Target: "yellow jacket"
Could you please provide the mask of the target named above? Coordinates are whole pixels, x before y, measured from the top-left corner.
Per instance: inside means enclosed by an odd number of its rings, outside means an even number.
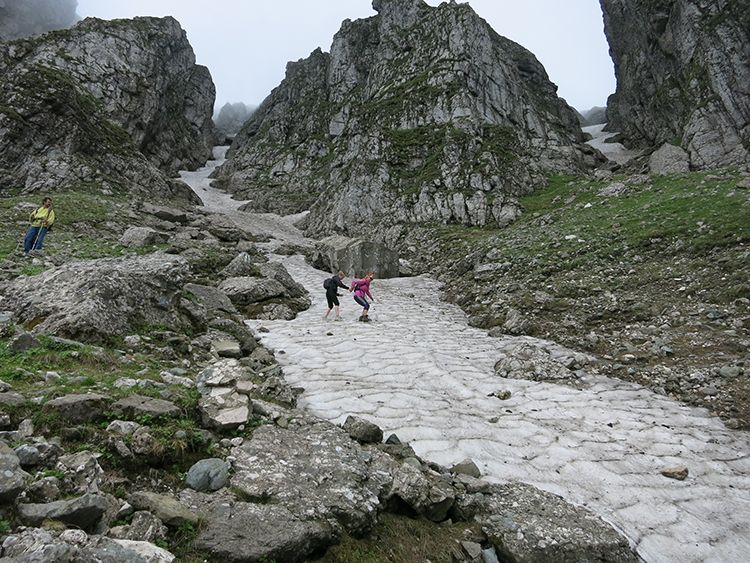
[[[31,213],[30,218],[31,226],[36,227],[43,227],[41,226],[51,227],[55,220],[55,215],[54,210],[46,208],[42,206],[35,211]]]

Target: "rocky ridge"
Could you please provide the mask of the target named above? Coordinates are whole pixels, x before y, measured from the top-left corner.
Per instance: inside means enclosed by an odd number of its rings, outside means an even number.
[[[750,57],[750,10],[745,3],[728,0],[705,2],[698,0],[659,1],[647,0],[601,0],[605,27],[617,79],[617,91],[607,102],[608,130],[621,132],[626,143],[638,147],[660,147],[664,142],[679,145],[688,152],[691,166],[696,170],[747,163],[750,157],[750,71],[746,62]]]
[[[556,89],[535,57],[520,46],[496,34],[467,4],[445,3],[433,9],[421,0],[386,0],[373,3],[379,15],[356,21],[345,21],[334,39],[330,54],[317,50],[307,58],[288,65],[286,78],[260,106],[236,138],[227,163],[218,170],[220,185],[250,201],[246,209],[290,213],[312,208],[305,222],[309,233],[328,234],[335,230],[348,234],[364,225],[386,227],[401,223],[452,222],[470,225],[507,224],[519,214],[513,197],[528,191],[551,171],[579,172],[598,162],[598,153],[580,143],[583,139],[573,110],[556,95]]]
[[[39,37],[0,44],[0,159],[0,174],[4,185],[32,190],[66,187],[95,182],[111,189],[118,188],[169,195],[179,193],[180,189],[162,173],[174,174],[179,168],[194,168],[203,164],[210,154],[213,135],[211,116],[214,97],[214,87],[207,69],[196,65],[193,52],[179,23],[171,18],[137,18],[133,20],[103,21],[89,18],[69,30],[51,32]],[[184,196],[190,200],[193,196],[183,189]]]

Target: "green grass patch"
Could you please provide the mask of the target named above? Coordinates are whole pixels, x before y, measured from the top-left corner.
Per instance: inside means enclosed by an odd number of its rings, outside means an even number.
[[[479,525],[467,523],[439,524],[423,519],[414,519],[403,516],[386,513],[380,516],[379,523],[368,537],[361,539],[345,536],[338,545],[332,547],[318,562],[323,563],[382,563],[389,562],[410,563],[423,563],[428,560],[434,563],[451,563],[456,560],[453,555],[462,553],[458,542],[482,536]]]
[[[8,520],[4,518],[0,518],[0,535],[7,534],[12,530],[12,526]]]
[[[119,225],[124,226],[129,224],[130,218],[126,215],[130,205],[126,194],[104,195],[97,184],[78,184],[72,189],[54,194],[53,205],[56,215],[56,221],[54,227],[45,240],[45,251],[50,254],[62,254],[81,259],[91,259],[105,257],[120,256],[125,248],[113,241],[112,227]],[[0,202],[0,256],[10,255],[14,250],[20,255],[22,248],[20,244],[28,226],[29,212],[41,205],[41,197],[36,194],[23,194],[19,189],[5,191]],[[156,248],[134,249],[140,253],[153,252]],[[24,207],[19,207],[21,203],[29,204]]]
[[[594,263],[619,260],[628,252],[643,252],[679,243],[681,253],[700,255],[718,248],[732,247],[750,242],[750,211],[745,193],[733,190],[739,177],[731,176],[721,180],[710,179],[710,174],[693,173],[677,176],[654,177],[644,184],[629,185],[626,192],[618,196],[598,196],[599,192],[607,183],[558,176],[550,178],[548,186],[520,199],[525,214],[505,230],[483,229],[452,225],[436,229],[440,240],[463,247],[454,251],[460,255],[468,245],[475,249],[503,248],[506,258],[541,268],[552,267],[565,269],[580,268]]]

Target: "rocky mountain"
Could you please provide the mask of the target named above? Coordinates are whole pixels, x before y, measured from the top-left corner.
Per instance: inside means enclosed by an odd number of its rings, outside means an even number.
[[[334,38],[330,54],[317,50],[306,59],[288,64],[286,78],[264,101],[238,135],[228,161],[219,172],[220,185],[248,200],[254,210],[290,213],[312,208],[306,224],[310,233],[355,232],[367,225],[387,226],[402,223],[439,221],[477,225],[508,223],[520,212],[512,197],[528,191],[550,172],[578,172],[597,162],[595,151],[580,144],[581,133],[573,110],[558,97],[542,66],[528,50],[497,34],[468,5],[451,2],[432,8],[420,0],[382,0],[373,3],[377,16],[344,23]]]
[[[211,115],[215,92],[209,72],[205,67],[195,65],[195,57],[184,32],[174,18],[143,18],[109,21],[88,18],[69,30],[56,31],[34,38],[0,44],[0,173],[4,186],[19,186],[30,190],[93,182],[112,187],[124,187],[162,193],[170,189],[163,173],[201,166],[209,156],[213,138]]]
[[[582,126],[589,126],[603,124],[607,122],[606,107],[600,107],[596,106],[579,113],[579,119]]]
[[[252,114],[255,109],[255,106],[249,106],[240,101],[235,103],[227,103],[222,107],[217,115],[214,119],[214,122],[218,132],[226,136],[233,136],[237,134],[247,120]]]
[[[689,153],[691,165],[695,168],[708,168],[749,162],[750,154],[750,4],[731,0],[600,0],[604,14],[605,32],[609,42],[617,79],[617,91],[608,101],[609,128],[614,131],[621,131],[630,144],[640,147],[658,146],[666,142],[679,145]]]
[[[0,0],[0,41],[10,40],[39,34],[52,30],[67,28],[74,24],[78,19],[76,12],[77,0]]]

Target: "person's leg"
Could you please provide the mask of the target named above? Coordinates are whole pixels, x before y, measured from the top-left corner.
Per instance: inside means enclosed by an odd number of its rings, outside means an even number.
[[[363,307],[363,311],[361,315],[360,316],[359,320],[362,320],[364,317],[364,310],[365,310],[367,306],[367,302],[362,298],[356,295],[353,296],[353,297],[356,303]]]
[[[43,244],[48,228],[46,227],[41,227],[39,230],[34,247],[34,250],[42,250]]]
[[[323,318],[324,320],[328,318],[329,313],[330,313],[334,306],[334,302],[331,296],[327,293],[326,296],[328,308]]]
[[[37,235],[40,227],[29,227],[26,235],[24,241],[24,254],[28,254],[34,244]]]

